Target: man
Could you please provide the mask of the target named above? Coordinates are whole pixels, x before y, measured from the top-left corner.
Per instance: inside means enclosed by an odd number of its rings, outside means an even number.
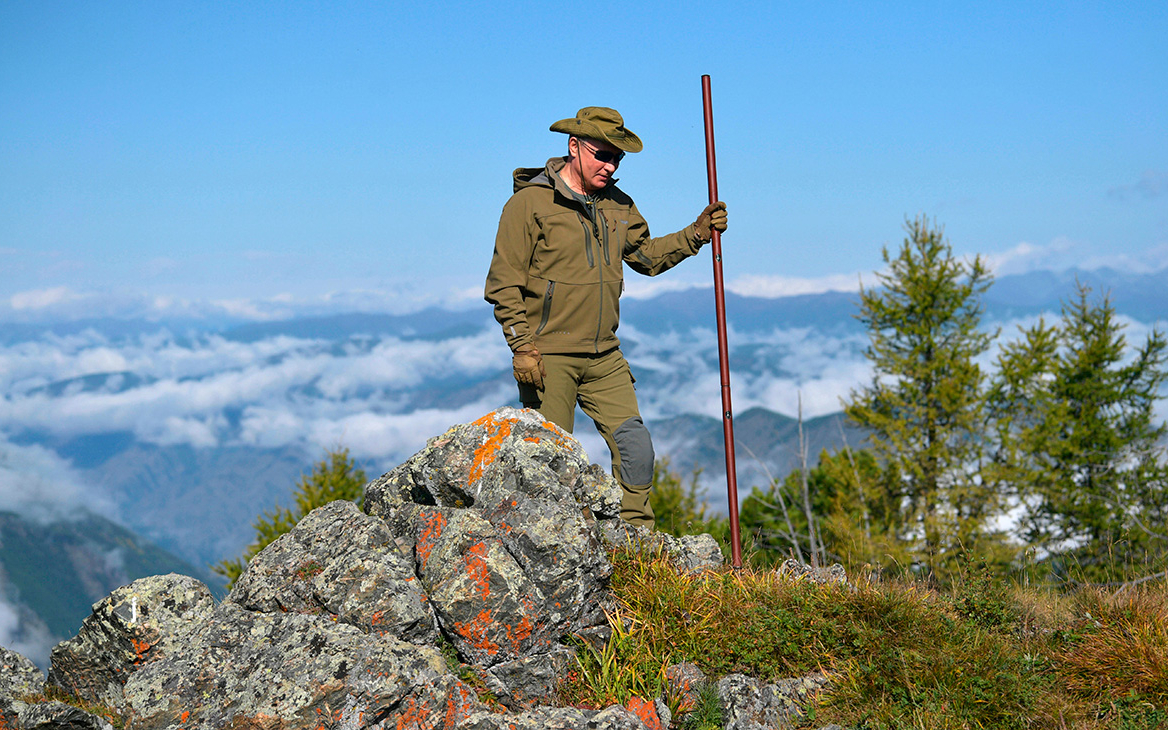
[[[640,274],[655,276],[695,253],[712,238],[712,230],[725,230],[728,218],[723,202],[708,205],[694,223],[675,233],[654,239],[631,198],[615,186],[615,173],[626,153],[641,152],[642,141],[625,127],[622,116],[611,108],[585,107],[573,118],[555,122],[549,129],[569,135],[567,157],[550,159],[544,168],[518,168],[514,173],[514,194],[503,209],[484,293],[513,353],[513,368],[522,404],[572,433],[576,403],[592,419],[612,452],[613,473],[623,487],[621,515],[628,522],[653,527],[654,517],[649,501],[654,461],[653,446],[638,410],[631,371],[620,350],[616,332],[619,322],[619,298],[623,290],[624,263]]]

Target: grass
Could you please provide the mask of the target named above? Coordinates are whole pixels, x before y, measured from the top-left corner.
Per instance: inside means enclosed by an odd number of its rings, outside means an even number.
[[[70,705],[88,713],[102,717],[107,721],[117,730],[121,730],[125,725],[125,718],[113,709],[103,704],[95,703],[79,698],[58,687],[46,685],[44,692],[20,697],[18,699],[28,704],[37,704],[55,702],[59,702]]]
[[[610,617],[614,638],[602,648],[581,650],[580,670],[565,682],[564,699],[574,705],[599,707],[635,696],[650,698],[664,694],[663,668],[682,660],[696,663],[713,682],[729,673],[743,673],[769,681],[820,671],[832,678],[830,688],[820,694],[805,727],[821,727],[829,723],[867,729],[932,728],[1019,728],[1147,730],[1168,726],[1168,591],[1163,584],[1147,585],[1112,594],[1092,589],[1065,594],[1016,587],[995,580],[986,566],[974,563],[944,594],[912,582],[866,583],[850,587],[786,581],[765,570],[679,572],[662,552],[638,552],[622,547],[612,554],[615,571],[612,584],[620,609]],[[672,701],[676,726],[712,728],[714,721]]]

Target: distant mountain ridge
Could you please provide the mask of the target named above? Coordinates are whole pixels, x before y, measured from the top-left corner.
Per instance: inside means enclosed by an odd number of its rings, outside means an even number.
[[[4,628],[15,633],[13,638],[30,642],[30,635],[41,634],[38,655],[29,657],[46,666],[51,643],[73,635],[90,612],[92,604],[116,588],[142,577],[173,572],[193,576],[221,589],[223,583],[121,526],[92,513],[45,523],[25,519],[13,513],[0,511],[0,603],[14,607],[19,623]]]
[[[508,354],[486,303],[463,309],[426,309],[410,314],[334,313],[271,321],[99,319],[41,324],[0,323],[0,436],[14,449],[46,449],[71,471],[74,481],[115,504],[121,524],[200,571],[223,559],[238,556],[254,535],[252,523],[259,514],[288,502],[294,484],[330,446],[348,446],[371,478],[396,466],[446,428],[517,401]],[[798,465],[797,403],[803,403],[808,456],[813,463],[821,450],[863,444],[863,434],[842,421],[839,397],[869,377],[856,292],[827,292],[776,298],[727,296],[740,496],[784,477]],[[693,289],[623,300],[621,337],[637,378],[638,397],[657,452],[684,476],[699,468],[713,507],[725,510],[724,459],[712,290]],[[1131,275],[1104,269],[1000,277],[985,296],[987,325],[1049,312],[1057,316],[1062,303],[1074,296],[1076,279],[1109,296],[1118,313],[1147,325],[1168,323],[1168,271]],[[607,464],[605,447],[584,416],[578,416],[577,432],[595,462]]]
[[[469,334],[494,323],[487,303],[455,309],[431,307],[407,314],[345,313],[303,315],[268,321],[175,319],[105,318],[35,323],[0,323],[0,346],[38,339],[48,335],[67,338],[91,330],[115,340],[167,329],[179,337],[217,334],[232,341],[251,342],[279,335],[309,339],[334,339],[364,335],[397,337],[405,339],[442,339]],[[1076,280],[1091,287],[1096,295],[1109,294],[1117,313],[1145,323],[1168,320],[1168,269],[1147,273],[1132,273],[1105,268],[1092,270],[1040,271],[997,277],[984,297],[987,321],[1001,321],[1048,312],[1059,313],[1062,303],[1074,296]],[[828,292],[777,297],[744,296],[726,293],[727,316],[732,327],[746,331],[776,328],[814,328],[824,331],[858,330],[858,292]],[[712,288],[698,288],[667,292],[648,298],[624,298],[621,305],[623,321],[647,333],[688,330],[695,326],[714,327]]]

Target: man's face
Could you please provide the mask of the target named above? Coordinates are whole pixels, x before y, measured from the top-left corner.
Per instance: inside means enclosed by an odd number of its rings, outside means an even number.
[[[623,154],[620,150],[606,142],[588,139],[574,138],[577,149],[573,150],[575,158],[573,165],[578,167],[586,192],[592,193],[603,189],[608,186],[620,163]],[[597,159],[597,155],[608,160],[604,161]]]

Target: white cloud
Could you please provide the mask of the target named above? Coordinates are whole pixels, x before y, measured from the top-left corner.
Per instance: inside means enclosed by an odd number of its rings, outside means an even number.
[[[10,301],[11,308],[16,311],[29,310],[44,310],[65,303],[76,301],[84,297],[63,286],[48,289],[20,292],[11,296]]]
[[[43,670],[48,667],[51,651],[59,639],[50,634],[45,624],[30,611],[19,604],[10,603],[0,590],[0,645],[25,656]],[[0,588],[5,587],[0,581]]]
[[[513,383],[506,383],[490,390],[474,402],[450,409],[419,409],[411,412],[391,414],[366,411],[357,412],[333,419],[320,419],[309,425],[308,441],[317,448],[326,448],[342,442],[357,458],[384,459],[392,457],[405,458],[422,448],[430,437],[442,434],[452,426],[474,420],[499,407],[517,400]]]
[[[1026,273],[1038,270],[1047,270],[1060,271],[1072,267],[1082,254],[1081,246],[1064,237],[1059,237],[1044,245],[1038,245],[1027,242],[1021,242],[1005,252],[984,254],[983,258],[995,276],[1002,276]]]
[[[752,275],[743,276],[727,284],[727,290],[742,296],[774,298],[799,295],[818,294],[829,292],[857,292],[860,288],[860,272],[850,274],[841,274],[815,278],[802,278],[778,276]]]
[[[46,523],[79,517],[85,511],[113,517],[116,511],[112,501],[93,485],[85,484],[69,463],[50,450],[37,445],[18,445],[10,442],[0,434],[0,511],[13,512],[38,523]]]
[[[692,289],[709,289],[713,287],[709,281],[699,282],[688,281],[681,277],[673,276],[662,278],[658,277],[626,276],[624,280],[625,290],[622,297],[633,299],[649,299],[664,293],[676,291],[684,291]]]

